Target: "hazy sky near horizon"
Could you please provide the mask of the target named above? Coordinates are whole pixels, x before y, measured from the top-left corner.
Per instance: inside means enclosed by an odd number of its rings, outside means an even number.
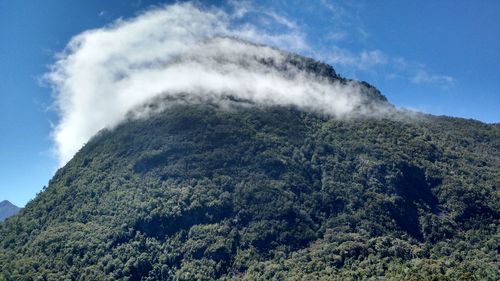
[[[203,1],[204,5],[235,9],[235,5],[254,10],[256,15],[266,12],[269,22],[257,16],[245,18],[245,20],[273,31],[276,21],[298,35],[307,46],[290,50],[330,63],[342,76],[364,80],[376,86],[397,106],[435,114],[471,118],[490,123],[500,122],[500,83],[498,67],[500,63],[500,1],[398,1],[394,0],[374,1],[302,1],[295,1],[230,1]],[[55,61],[55,56],[62,51],[73,36],[90,29],[100,28],[117,20],[130,18],[145,10],[173,2],[138,0],[132,1],[20,0],[12,1],[0,0],[0,119],[2,131],[0,142],[0,200],[6,199],[21,207],[46,185],[59,165],[53,151],[52,130],[58,119],[51,88],[40,82],[41,78]]]

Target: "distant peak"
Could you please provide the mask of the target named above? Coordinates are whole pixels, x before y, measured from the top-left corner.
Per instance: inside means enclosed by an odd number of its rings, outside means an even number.
[[[20,208],[16,206],[16,205],[7,200],[4,200],[0,202],[0,207],[8,206],[12,206],[18,208]]]
[[[18,213],[21,209],[7,200],[5,200],[0,202],[0,222],[11,216],[12,216]]]

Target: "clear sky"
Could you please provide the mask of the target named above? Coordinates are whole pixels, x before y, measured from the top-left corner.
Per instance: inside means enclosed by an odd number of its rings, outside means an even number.
[[[303,54],[331,63],[342,76],[365,80],[378,87],[394,105],[435,114],[471,118],[490,123],[500,122],[500,7],[500,1],[493,0],[473,1],[454,0],[444,1],[399,1],[395,0],[365,1],[256,1],[249,3],[263,11],[272,11],[272,15],[303,35],[309,46]],[[52,106],[53,100],[50,87],[44,86],[40,79],[72,37],[86,30],[101,27],[119,18],[129,18],[154,5],[169,3],[164,1],[72,0],[48,0],[44,1],[26,0],[0,0],[0,129],[0,201],[6,199],[21,207],[48,183],[59,163],[53,154],[52,127],[59,119]],[[224,1],[213,1],[214,6],[229,5]]]

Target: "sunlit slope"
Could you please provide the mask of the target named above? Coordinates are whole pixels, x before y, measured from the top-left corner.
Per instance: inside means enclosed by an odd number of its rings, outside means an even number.
[[[14,217],[0,227],[0,265],[3,278],[7,280],[28,280],[32,278],[90,280],[137,280],[284,279],[290,278],[295,280],[320,278],[345,280],[375,276],[398,279],[411,276],[447,278],[452,281],[459,277],[494,280],[498,277],[498,238],[500,162],[500,132],[499,127],[461,119],[421,116],[401,120],[365,118],[339,120],[286,107],[250,107],[223,109],[210,105],[177,105],[146,119],[132,120],[93,138],[65,167],[58,171],[44,192],[27,205],[22,215]]]

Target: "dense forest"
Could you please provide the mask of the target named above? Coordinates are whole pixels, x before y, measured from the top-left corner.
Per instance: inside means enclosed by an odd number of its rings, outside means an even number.
[[[415,114],[382,117],[334,118],[289,107],[267,107],[249,106],[221,108],[214,104],[178,104],[148,118],[132,119],[111,130],[102,131],[85,145],[67,165],[59,170],[46,188],[17,215],[0,224],[0,280],[367,280],[499,280],[500,210],[500,124],[490,125],[471,120]]]

